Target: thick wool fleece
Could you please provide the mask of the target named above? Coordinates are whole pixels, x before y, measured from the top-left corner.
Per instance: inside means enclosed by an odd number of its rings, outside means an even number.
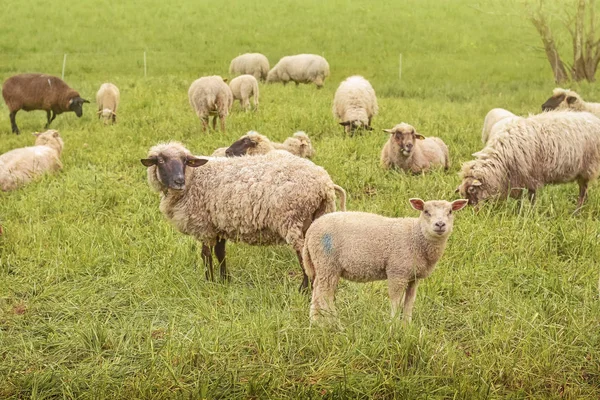
[[[250,108],[250,99],[253,98],[254,109],[257,109],[259,104],[259,94],[258,81],[254,76],[247,74],[241,75],[235,78],[230,82],[229,86],[232,92],[234,100],[239,100],[241,107],[247,110]]]
[[[485,118],[483,127],[482,132],[482,143],[485,144],[489,141],[493,134],[497,132],[499,128],[505,124],[522,119],[522,117],[519,117],[507,110],[500,108],[494,108],[487,113]]]
[[[104,119],[112,119],[113,114],[116,114],[120,100],[120,92],[116,85],[109,83],[103,83],[100,87],[96,95],[96,102],[98,107],[98,111]]]
[[[297,84],[302,83],[310,84],[315,83],[317,87],[322,87],[325,79],[330,75],[329,63],[323,57],[312,54],[300,54],[298,55],[288,56],[281,58],[277,64],[269,71],[267,78],[267,82],[271,83],[282,82],[285,84],[291,80]]]
[[[335,94],[332,111],[335,118],[342,122],[349,122],[358,121],[364,126],[370,126],[371,120],[378,112],[378,107],[377,100],[374,89],[368,81],[361,76],[352,76],[341,82]]]
[[[192,83],[188,91],[188,95],[190,104],[200,119],[204,119],[211,115],[217,115],[222,118],[227,116],[233,104],[233,95],[229,87],[220,76],[206,76],[198,79]]]
[[[259,53],[246,53],[235,58],[230,62],[229,73],[234,76],[246,74],[253,75],[258,80],[264,81],[267,77],[270,67],[267,57]]]

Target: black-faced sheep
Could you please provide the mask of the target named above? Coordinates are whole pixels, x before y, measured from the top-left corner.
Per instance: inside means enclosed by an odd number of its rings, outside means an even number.
[[[198,79],[192,83],[188,91],[189,103],[202,122],[203,130],[208,130],[208,120],[210,115],[214,116],[212,124],[214,130],[216,130],[216,123],[217,117],[220,119],[221,131],[225,132],[225,119],[228,115],[233,103],[233,94],[223,78],[219,76],[206,76]]]
[[[97,113],[99,118],[103,118],[105,124],[110,122],[115,123],[117,114],[116,114],[120,99],[120,92],[116,85],[109,83],[105,83],[100,86],[96,96],[96,100],[98,107],[98,111]]]
[[[234,76],[246,74],[253,75],[258,80],[265,81],[267,77],[270,67],[267,57],[259,53],[246,53],[234,58],[230,64],[229,73]]]
[[[600,103],[585,102],[579,94],[571,90],[559,88],[555,88],[553,91],[553,95],[542,105],[542,111],[551,111],[555,110],[559,111],[561,110],[565,111],[569,110],[574,111],[584,111],[589,112],[599,117],[600,117]]]
[[[372,118],[378,113],[378,107],[377,100],[374,89],[368,81],[361,76],[352,76],[341,82],[335,94],[333,105],[333,116],[338,119],[347,133],[354,133],[355,130],[360,128],[372,130],[371,125]]]
[[[287,56],[280,59],[278,63],[269,71],[267,78],[267,83],[272,83],[281,82],[285,85],[290,81],[295,82],[297,87],[300,83],[308,84],[313,83],[320,89],[323,85],[325,80],[330,74],[329,65],[325,58],[312,54],[301,54],[299,55]]]
[[[276,150],[285,150],[297,156],[305,158],[311,158],[314,154],[314,150],[311,142],[307,134],[302,131],[295,132],[292,137],[287,138],[283,143],[278,143],[270,141],[267,137],[254,131],[250,131],[235,142],[230,147],[225,150],[225,155],[229,157],[248,155],[266,154],[271,151]],[[213,152],[213,156],[217,155]]]

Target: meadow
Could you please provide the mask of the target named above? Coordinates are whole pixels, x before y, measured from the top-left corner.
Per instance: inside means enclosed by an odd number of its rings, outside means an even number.
[[[139,161],[155,143],[178,139],[196,154],[208,154],[252,129],[280,142],[298,129],[308,132],[316,149],[315,163],[323,166],[349,194],[348,208],[393,216],[416,216],[407,199],[456,199],[460,165],[481,147],[481,129],[486,111],[500,106],[521,115],[538,112],[555,85],[536,32],[527,18],[528,6],[521,1],[467,0],[294,1],[180,0],[46,2],[5,0],[0,35],[0,80],[21,72],[61,73],[64,53],[68,53],[64,80],[88,100],[81,119],[70,113],[59,115],[52,125],[65,140],[62,171],[12,193],[0,193],[0,312],[0,398],[56,399],[173,398],[482,399],[521,398],[600,399],[600,301],[598,297],[600,188],[592,183],[585,207],[575,215],[576,183],[543,188],[535,205],[513,200],[460,211],[446,251],[433,274],[420,285],[411,325],[390,320],[386,283],[340,283],[336,301],[342,328],[309,327],[309,297],[297,291],[302,276],[294,252],[288,247],[257,247],[228,243],[231,283],[206,282],[198,243],[173,229],[158,210],[159,198],[147,185],[146,170]],[[261,85],[260,111],[244,113],[236,102],[225,132],[204,132],[186,97],[190,83],[202,75],[226,74],[231,58],[248,51],[264,52],[273,66],[284,54],[313,53],[326,56],[332,71],[322,91],[308,85]],[[408,122],[424,135],[441,137],[449,146],[452,168],[419,176],[381,170],[378,155],[388,136],[381,129]],[[340,81],[355,73],[369,78],[378,95],[380,114],[373,119],[374,131],[347,137],[331,114],[332,97]],[[12,135],[6,105],[0,103],[0,153],[35,142],[30,133],[44,129],[44,111],[16,114],[22,135]],[[101,82],[114,82],[121,90],[119,122],[105,127],[95,117],[95,94]],[[570,85],[586,99],[600,101],[600,89],[594,84]],[[554,7],[555,25],[560,26],[560,7]],[[558,44],[566,50],[570,44],[566,38]],[[147,73],[144,77],[143,52],[147,58]]]

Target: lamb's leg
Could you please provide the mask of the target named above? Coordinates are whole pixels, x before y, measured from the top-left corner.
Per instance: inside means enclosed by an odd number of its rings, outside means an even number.
[[[409,282],[405,293],[404,306],[403,311],[403,315],[404,321],[408,323],[411,322],[412,316],[412,312],[416,295],[417,288],[418,284],[418,280],[414,280]]]
[[[227,272],[226,263],[226,239],[218,239],[215,248],[215,254],[217,258],[220,268],[220,273],[221,279],[225,281],[229,281],[230,277]]]
[[[305,271],[304,270],[303,264],[302,255],[301,251],[296,251],[297,257],[299,261],[303,274],[303,279],[299,289],[300,292],[307,292],[308,290],[308,284],[309,280],[307,275]]]
[[[12,132],[16,134],[20,134],[20,132],[16,123],[16,115],[17,111],[15,111],[10,113],[10,117]]]
[[[202,118],[201,118],[203,129],[203,131],[207,131],[208,129],[208,117],[204,117]]]
[[[217,116],[216,114],[213,118],[212,123],[212,128],[215,132],[216,130],[216,126]]]
[[[214,281],[214,279],[212,253],[211,247],[203,243],[202,246],[202,258],[206,268],[205,275],[207,280],[212,281]]]
[[[370,127],[371,125],[371,123],[372,117],[368,117],[368,125],[366,126]]]
[[[587,193],[588,181],[583,179],[579,179],[578,181],[579,187],[579,196],[576,210],[578,211],[582,206],[587,197]]]
[[[334,302],[335,298],[335,291],[339,280],[339,276],[327,276],[320,275],[316,276],[313,284],[313,288],[310,312],[310,318],[311,322],[317,322],[322,317],[326,320],[330,320],[336,317],[336,311]]]
[[[249,99],[244,99],[243,102],[243,108],[245,112],[248,112],[250,108],[250,103]]]
[[[404,279],[398,278],[388,277],[388,291],[390,299],[391,307],[391,315],[392,319],[396,317],[399,309],[402,304],[405,292],[408,282]]]
[[[221,131],[224,132],[225,132],[225,116],[219,116],[220,122]],[[216,116],[215,119],[216,121]]]
[[[113,113],[111,117],[112,118],[112,122],[113,124],[116,123],[116,114]]]

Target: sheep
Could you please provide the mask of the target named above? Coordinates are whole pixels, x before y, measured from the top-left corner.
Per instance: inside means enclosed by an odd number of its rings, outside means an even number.
[[[96,100],[98,107],[98,118],[103,118],[105,124],[109,122],[115,123],[117,114],[116,114],[120,99],[120,92],[116,85],[109,83],[103,83],[100,87],[97,93]]]
[[[500,108],[494,108],[488,112],[484,120],[484,125],[482,131],[482,142],[484,145],[493,137],[495,133],[501,131],[505,125],[522,119],[522,117],[517,116],[511,112],[507,110]]]
[[[600,170],[600,119],[592,114],[585,112],[554,111],[535,115],[506,126],[489,145],[476,154],[477,158],[463,164],[460,174],[463,183],[456,190],[473,205],[492,197],[505,198],[509,195],[518,199],[523,193],[523,189],[527,189],[530,200],[534,201],[537,190],[547,184],[577,181],[579,185],[578,209],[582,206],[587,194],[588,183],[596,178]]]
[[[229,73],[234,76],[246,74],[252,75],[258,80],[265,81],[270,68],[269,61],[265,55],[258,53],[246,53],[235,58],[230,62]]]
[[[4,83],[2,89],[2,94],[5,102],[9,109],[12,132],[16,134],[21,133],[16,123],[16,115],[19,110],[29,111],[36,110],[45,110],[47,114],[47,123],[44,128],[47,129],[56,116],[64,112],[75,112],[78,118],[82,116],[82,105],[90,101],[81,98],[78,92],[68,86],[64,81],[57,77],[44,74],[27,73],[15,75],[7,79]]]
[[[241,137],[228,148],[225,151],[225,155],[229,157],[249,155],[265,154],[274,150],[285,150],[297,156],[305,158],[311,158],[314,154],[314,150],[311,141],[306,133],[302,131],[295,132],[292,137],[287,138],[283,143],[272,142],[265,136],[254,131],[250,131]],[[218,154],[221,154],[221,149],[217,149]]]
[[[341,121],[339,124],[343,126],[346,132],[353,134],[356,129],[361,128],[372,130],[371,123],[372,118],[378,113],[378,107],[377,100],[374,89],[368,81],[361,76],[352,76],[341,82],[335,94],[332,109],[334,117]]]
[[[194,81],[191,85],[188,91],[189,103],[202,122],[204,131],[208,130],[208,123],[209,115],[214,115],[212,123],[213,130],[216,130],[216,121],[217,117],[220,119],[221,131],[225,132],[225,119],[231,109],[233,102],[233,94],[223,78],[217,75],[213,76],[202,77]]]
[[[411,171],[416,174],[423,172],[437,165],[443,165],[446,171],[450,165],[448,148],[440,138],[434,137],[425,138],[424,136],[416,132],[414,127],[405,123],[401,123],[390,129],[384,129],[384,132],[392,134],[384,146],[381,153],[381,165],[384,169],[388,169],[397,167],[406,171]]]
[[[285,85],[290,81],[295,82],[297,87],[300,83],[310,84],[314,82],[318,89],[322,88],[324,81],[330,74],[329,65],[325,58],[317,55],[309,54],[301,54],[297,55],[283,57],[279,61],[269,72],[267,78],[267,83],[274,83],[281,82]]]
[[[334,294],[340,277],[357,282],[366,282],[387,279],[392,319],[396,316],[400,305],[404,300],[403,318],[410,323],[418,282],[430,275],[441,257],[453,228],[453,211],[461,210],[467,203],[466,199],[456,200],[451,203],[443,200],[429,201],[413,198],[409,201],[413,208],[421,212],[419,218],[389,218],[375,214],[360,212],[336,212],[324,215],[313,222],[306,233],[302,257],[305,271],[312,283],[312,297],[310,311],[311,322],[317,322],[322,317],[328,320],[335,316]]]
[[[250,107],[250,97],[253,96],[254,110],[258,110],[259,100],[259,93],[258,82],[254,76],[245,74],[247,75],[241,75],[233,79],[232,80],[229,85],[233,96],[234,101],[239,100],[242,108],[247,111]]]
[[[3,191],[12,191],[28,184],[29,182],[47,172],[54,172],[62,169],[62,164],[60,158],[64,145],[63,141],[57,130],[49,130],[45,132],[36,134],[35,146],[15,149],[1,155],[0,158],[0,189]]]
[[[220,272],[223,279],[228,278],[225,260],[225,244],[227,240],[238,241],[254,245],[290,244],[294,249],[302,266],[301,252],[304,242],[304,235],[312,221],[324,214],[335,211],[335,186],[325,169],[309,161],[282,151],[273,151],[265,155],[229,158],[215,157],[210,158],[193,156],[183,145],[177,142],[156,145],[149,150],[148,158],[140,160],[147,168],[148,182],[151,188],[161,193],[160,211],[181,232],[192,236],[202,242],[202,256],[207,269],[207,278],[213,280],[212,253],[213,248],[220,266]],[[301,290],[308,287],[308,277],[304,274]],[[345,210],[345,196],[341,201],[341,208]]]
[[[542,111],[562,110],[581,111],[586,111],[600,117],[600,103],[585,102],[578,93],[571,90],[559,88],[555,88],[553,91],[553,95],[549,98],[546,101],[542,106]]]

